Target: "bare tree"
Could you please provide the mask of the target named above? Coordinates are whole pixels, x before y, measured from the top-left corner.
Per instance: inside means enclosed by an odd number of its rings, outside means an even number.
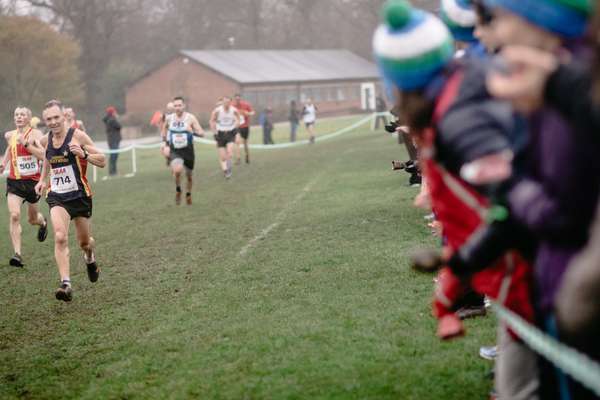
[[[126,21],[128,16],[135,13],[140,9],[141,0],[88,0],[84,1],[74,0],[26,0],[33,6],[51,11],[55,18],[54,22],[64,31],[69,32],[81,45],[81,55],[79,59],[79,65],[85,87],[86,109],[87,113],[94,113],[103,108],[98,102],[97,94],[100,90],[100,84],[102,76],[110,63],[113,36],[117,28]]]

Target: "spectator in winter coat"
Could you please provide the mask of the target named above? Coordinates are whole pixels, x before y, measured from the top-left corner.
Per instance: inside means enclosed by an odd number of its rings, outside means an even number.
[[[117,112],[115,107],[109,106],[106,110],[106,115],[102,118],[105,125],[108,145],[110,150],[119,150],[121,138],[121,125],[119,121]],[[117,174],[117,167],[118,153],[110,153],[109,170],[109,175],[113,176]]]

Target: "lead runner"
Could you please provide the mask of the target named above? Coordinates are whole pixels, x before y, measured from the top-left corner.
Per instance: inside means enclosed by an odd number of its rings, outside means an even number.
[[[66,125],[61,102],[53,99],[44,106],[43,118],[50,133],[39,141],[46,152],[40,180],[36,187],[36,192],[40,195],[46,190],[48,177],[50,176],[50,187],[47,197],[55,240],[55,257],[61,281],[60,285],[55,294],[57,299],[67,302],[72,300],[69,257],[68,236],[70,221],[74,223],[77,237],[87,269],[88,277],[92,283],[98,280],[100,272],[95,259],[95,242],[91,234],[92,194],[86,175],[88,163],[103,168],[105,164],[105,156],[95,146],[93,142],[85,132]]]

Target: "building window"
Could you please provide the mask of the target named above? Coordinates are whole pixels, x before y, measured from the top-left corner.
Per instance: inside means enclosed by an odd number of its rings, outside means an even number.
[[[337,101],[345,101],[346,99],[345,92],[344,94],[344,89],[340,87],[337,87],[336,90],[337,97]]]
[[[337,91],[336,87],[331,87],[329,88],[328,89],[328,100],[333,101],[337,101]]]

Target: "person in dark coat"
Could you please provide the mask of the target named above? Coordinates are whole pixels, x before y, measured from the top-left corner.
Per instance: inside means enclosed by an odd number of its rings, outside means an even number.
[[[292,100],[290,103],[290,107],[289,114],[288,118],[290,123],[290,142],[296,142],[296,136],[299,124],[300,112],[297,107],[296,101]]]
[[[110,150],[119,150],[121,138],[121,125],[118,118],[118,114],[114,106],[109,106],[106,110],[106,114],[103,119],[106,129],[108,146]],[[109,175],[113,176],[117,174],[117,165],[118,153],[110,153],[109,170]]]
[[[272,138],[273,124],[273,115],[271,107],[267,107],[263,112],[260,120],[263,130],[263,142],[266,146],[266,144],[275,144]]]
[[[388,123],[386,116],[378,113],[383,113],[387,111],[387,107],[385,101],[381,96],[377,96],[376,99],[376,112],[379,114],[376,116],[375,123],[375,130],[379,129],[380,123],[381,121],[383,124],[383,126],[387,125]]]

